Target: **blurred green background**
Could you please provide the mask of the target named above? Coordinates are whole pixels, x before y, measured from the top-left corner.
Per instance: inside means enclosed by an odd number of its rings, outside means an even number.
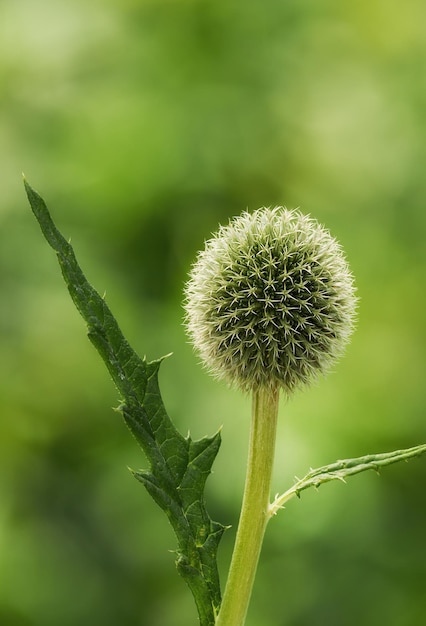
[[[221,543],[220,563],[224,585],[240,505],[248,435],[250,400],[207,377],[188,345],[182,325],[181,289],[194,255],[218,224],[247,208],[274,205],[299,206],[325,224],[343,245],[356,278],[360,304],[358,328],[345,357],[328,378],[282,405],[273,490],[282,491],[309,469],[341,458],[411,446],[426,441],[425,343],[426,215],[426,4],[421,0],[315,0],[1,0],[0,5],[0,373],[0,624],[7,626],[187,626],[198,623],[192,598],[174,568],[175,541],[168,522],[126,468],[144,467],[144,459],[116,413],[117,395],[64,288],[54,255],[43,240],[23,193],[21,171],[46,199],[61,230],[72,242],[88,278],[107,299],[134,348],[151,359],[173,352],[162,368],[161,383],[168,411],[180,429],[199,438],[223,425],[223,445],[206,491],[212,517],[232,527]],[[417,626],[424,621],[426,572],[426,463],[423,459],[351,480],[349,486],[330,484],[293,502],[269,525],[247,626]]]

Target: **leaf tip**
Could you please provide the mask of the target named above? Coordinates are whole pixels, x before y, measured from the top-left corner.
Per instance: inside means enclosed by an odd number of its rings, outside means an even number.
[[[32,189],[28,182],[26,177],[24,173],[22,171],[22,178],[23,182],[27,195],[32,191]]]
[[[32,193],[34,194],[35,192],[34,190],[29,183],[24,172],[22,172],[22,178],[25,189],[27,193],[27,194]]]

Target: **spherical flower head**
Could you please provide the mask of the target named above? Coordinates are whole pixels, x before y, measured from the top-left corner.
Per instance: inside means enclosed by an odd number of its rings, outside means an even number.
[[[356,306],[355,290],[351,273],[340,246],[327,230],[316,221],[298,211],[278,207],[260,209],[252,213],[246,212],[232,220],[207,242],[192,268],[185,290],[186,327],[196,350],[211,373],[244,390],[280,387],[289,392],[327,371],[341,354],[352,332]]]

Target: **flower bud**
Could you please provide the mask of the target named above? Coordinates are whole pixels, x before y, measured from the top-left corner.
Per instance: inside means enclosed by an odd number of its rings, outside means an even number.
[[[356,301],[353,278],[340,246],[327,230],[316,221],[298,211],[278,208],[262,208],[252,213],[246,212],[232,220],[208,241],[193,266],[185,290],[185,323],[195,348],[210,373],[244,390],[282,387],[287,393],[327,371],[341,354],[353,329]]]

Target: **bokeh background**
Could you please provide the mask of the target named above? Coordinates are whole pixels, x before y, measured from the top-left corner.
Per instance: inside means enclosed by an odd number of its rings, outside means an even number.
[[[360,300],[358,328],[343,360],[329,377],[282,404],[273,490],[282,491],[309,469],[342,458],[414,445],[426,441],[426,294],[426,4],[421,0],[313,0],[0,0],[0,624],[7,626],[187,626],[198,623],[192,597],[174,569],[175,542],[169,523],[126,469],[144,467],[144,459],[116,413],[117,395],[64,288],[55,257],[42,238],[22,189],[21,170],[47,201],[62,232],[71,238],[87,277],[106,298],[132,345],[150,359],[174,352],[162,367],[161,383],[166,405],[178,428],[199,438],[223,425],[223,444],[207,489],[208,508],[215,519],[232,526],[221,543],[220,564],[224,584],[238,517],[244,474],[251,401],[209,378],[197,362],[182,327],[181,289],[195,253],[220,223],[248,208],[273,205],[299,206],[325,224],[344,246],[355,276]],[[353,478],[348,485],[330,484],[291,503],[269,525],[247,626],[417,626],[424,621],[426,577],[426,459]]]

